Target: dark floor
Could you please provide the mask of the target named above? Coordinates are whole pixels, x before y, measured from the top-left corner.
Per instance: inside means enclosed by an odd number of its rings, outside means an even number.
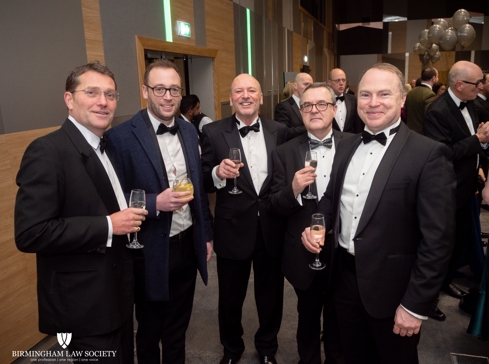
[[[466,333],[469,322],[470,316],[458,308],[458,300],[441,292],[439,307],[447,316],[447,321],[439,322],[431,319],[423,323],[419,348],[420,364],[470,364],[489,363],[487,359],[471,356],[489,357],[489,341],[484,342]],[[215,255],[209,263],[209,284],[206,288],[200,281],[197,285],[193,313],[187,335],[187,364],[217,364],[222,356],[222,346],[220,345],[217,321],[217,305],[218,297]],[[276,358],[279,363],[298,363],[298,358],[295,340],[295,333],[297,324],[296,297],[293,288],[286,281],[285,290],[283,323],[279,335],[279,350]],[[255,305],[253,297],[253,278],[250,278],[248,296],[245,302],[243,317],[243,324],[245,328],[244,338],[246,345],[246,349],[239,363],[244,364],[258,363],[258,358],[253,345],[253,337],[258,325]],[[466,289],[478,283],[470,278],[456,278],[456,284]],[[489,232],[489,212],[482,209],[481,216],[482,231]],[[56,338],[51,338],[46,344],[48,349],[56,342]],[[33,362],[26,358],[15,363],[28,363]],[[469,356],[451,356],[451,353],[465,354]]]

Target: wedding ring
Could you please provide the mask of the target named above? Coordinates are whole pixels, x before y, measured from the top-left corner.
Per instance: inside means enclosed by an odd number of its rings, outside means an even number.
[[[408,331],[407,334],[409,335],[413,335],[413,332],[412,331]]]
[[[136,232],[139,232],[140,231],[140,227],[136,227]]]

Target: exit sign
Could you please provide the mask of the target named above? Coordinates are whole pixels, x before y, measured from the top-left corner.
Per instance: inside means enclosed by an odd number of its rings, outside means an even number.
[[[177,21],[178,35],[184,37],[191,37],[191,29],[190,24],[185,22],[179,21]]]

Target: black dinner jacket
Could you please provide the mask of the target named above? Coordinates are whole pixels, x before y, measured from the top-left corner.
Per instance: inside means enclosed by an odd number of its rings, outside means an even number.
[[[357,108],[357,98],[353,95],[347,93],[343,93],[345,100],[344,100],[346,108],[347,113],[344,127],[343,132],[352,133],[356,134],[361,133],[364,129],[364,124],[358,115]],[[335,119],[333,119],[333,130],[341,131]]]
[[[478,117],[479,122],[485,122],[489,121],[489,100],[484,100],[480,97],[478,96],[474,101],[474,102],[476,113]]]
[[[449,152],[447,147],[414,132],[401,122],[400,128],[388,148],[375,174],[354,238],[356,273],[360,297],[367,312],[375,318],[393,317],[399,304],[417,314],[428,315],[444,279],[453,248],[455,233],[455,177],[449,159]],[[319,203],[319,211],[325,214],[327,229],[333,228],[334,249],[329,267],[334,267],[336,263],[339,231],[341,226],[340,211],[341,196],[346,173],[352,157],[361,141],[361,135],[351,138],[344,138],[337,148],[333,164],[332,177],[325,193]]]
[[[477,155],[483,150],[476,135],[471,135],[466,122],[459,108],[455,103],[447,91],[434,101],[429,107],[425,116],[424,127],[424,131],[425,135],[448,146],[451,152],[451,156],[457,180],[457,206],[461,208],[468,200],[475,193],[477,185]],[[468,101],[467,107],[473,123],[475,132],[479,124],[473,101]]]
[[[304,229],[310,225],[311,215],[317,212],[318,206],[318,199],[310,200],[302,199],[302,205],[297,201],[292,189],[292,183],[295,173],[304,167],[305,155],[309,150],[308,135],[304,134],[276,148],[272,153],[273,161],[273,173],[272,192],[269,203],[270,211],[286,221],[287,229],[285,233],[283,250],[282,269],[285,277],[296,289],[305,290],[309,288],[317,272],[309,268],[309,264],[314,260],[315,255],[306,250],[301,241],[301,235]],[[329,261],[328,247],[331,247],[331,235],[327,236],[325,247],[321,253],[322,261]],[[342,138],[352,135],[333,130],[334,145],[336,150]],[[317,191],[316,182],[311,187],[311,191],[317,196],[321,197],[324,191]]]
[[[238,130],[235,115],[203,126],[202,163],[202,170],[204,178],[204,187],[207,192],[216,192],[214,244],[214,250],[218,256],[228,259],[243,260],[248,258],[252,255],[255,245],[258,225],[260,225],[266,248],[269,255],[275,258],[280,257],[282,248],[284,225],[282,220],[268,211],[268,203],[272,177],[271,173],[272,167],[271,153],[276,146],[285,142],[287,131],[286,127],[274,121],[265,119],[260,117],[261,129],[264,135],[267,152],[267,161],[269,173],[263,184],[259,193],[255,191],[248,165],[243,150]],[[234,186],[234,179],[228,179],[224,188],[216,190],[212,177],[212,169],[221,163],[223,159],[229,158],[229,148],[240,148],[242,161],[245,165],[240,170],[240,175],[237,179],[237,187],[244,192],[237,195],[232,195],[228,193]]]
[[[299,108],[293,97],[292,96],[287,99],[281,102],[276,106],[275,111],[275,115],[274,120],[281,123],[285,125],[289,128],[288,133],[287,140],[291,139],[306,132],[306,131]]]
[[[37,254],[37,283],[39,314],[39,331],[55,336],[59,332],[72,332],[74,337],[106,334],[120,327],[123,323],[132,317],[133,295],[133,263],[131,251],[126,248],[127,236],[113,236],[112,247],[106,247],[108,232],[107,216],[120,210],[108,176],[99,158],[72,121],[66,120],[60,129],[33,141],[26,150],[16,180],[19,187],[15,208],[15,238],[18,249],[24,252]]]

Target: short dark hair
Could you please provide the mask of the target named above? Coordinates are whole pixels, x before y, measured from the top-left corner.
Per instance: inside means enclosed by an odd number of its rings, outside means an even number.
[[[422,70],[421,77],[422,81],[428,81],[432,79],[433,77],[437,76],[437,70],[433,67],[430,66]]]
[[[85,73],[89,71],[97,72],[97,73],[108,76],[114,81],[117,90],[117,84],[115,80],[114,74],[110,70],[109,68],[103,65],[98,61],[96,61],[77,67],[71,71],[67,78],[65,86],[65,92],[74,92],[79,84],[80,84],[79,77]]]
[[[144,75],[143,82],[146,86],[148,83],[148,79],[150,71],[155,68],[174,69],[179,75],[180,77],[179,71],[177,67],[174,62],[168,60],[158,59],[149,64],[145,71]]]
[[[196,107],[199,102],[200,104],[200,101],[196,94],[190,94],[192,95],[183,96],[180,105],[180,112],[181,114],[185,114],[190,110]]]
[[[441,86],[445,86],[444,83],[438,82],[433,85],[432,90],[436,95],[438,91],[441,87]]]

